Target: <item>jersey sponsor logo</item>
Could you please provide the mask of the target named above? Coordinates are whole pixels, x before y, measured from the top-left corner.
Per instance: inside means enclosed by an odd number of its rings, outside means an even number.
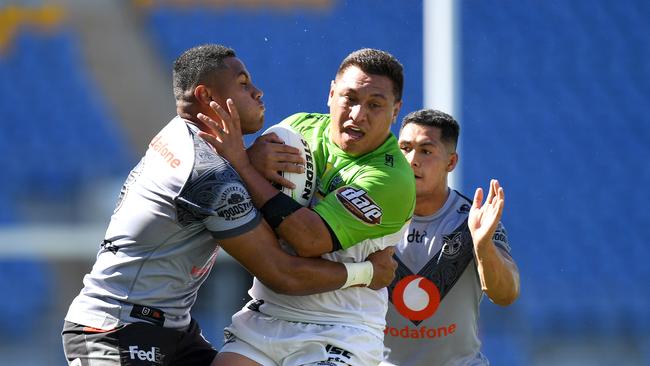
[[[375,225],[381,223],[381,218],[383,214],[382,210],[369,196],[365,190],[351,187],[343,187],[338,189],[336,195],[337,198],[349,212],[362,221],[368,224]]]
[[[408,319],[417,321],[421,321],[433,316],[440,304],[440,292],[437,286],[425,277],[417,275],[410,275],[401,279],[395,286],[391,295],[392,302],[399,313]]]
[[[430,339],[446,337],[455,333],[456,327],[456,323],[453,323],[447,326],[442,326],[435,328],[430,328],[425,326],[417,327],[412,327],[406,326],[399,328],[388,326],[384,329],[384,334],[396,337],[415,339],[421,339],[423,338]]]
[[[315,176],[312,154],[310,147],[306,140],[301,138],[301,142],[304,148],[306,161],[305,166],[305,173],[307,178],[301,197],[306,200],[310,199],[312,195],[312,191],[314,190],[314,174]]]
[[[139,349],[138,345],[129,346],[129,353],[130,359],[135,360],[137,359],[143,361],[147,361],[162,365],[165,355],[162,354],[159,347],[151,347],[149,351]]]
[[[388,324],[384,330],[384,334],[396,337],[417,339],[426,338],[430,339],[445,337],[453,334],[457,328],[455,323],[446,326],[442,326],[435,328],[431,328],[424,326],[417,327],[418,324],[434,315],[439,307],[441,299],[440,292],[436,285],[425,277],[417,275],[410,275],[401,279],[395,286],[391,295],[391,299],[396,310],[403,316],[413,322],[417,326],[413,327],[407,325],[401,328],[396,328]]]
[[[171,168],[176,168],[181,165],[181,160],[177,158],[174,154],[168,147],[168,142],[164,141],[161,135],[157,135],[151,142],[149,146],[152,150],[158,154]]]
[[[353,355],[350,351],[334,346],[330,344],[326,344],[326,352],[328,353],[328,357],[327,361],[318,363],[321,365],[327,365],[336,363],[340,364],[341,363],[348,365]]]
[[[231,185],[221,193],[221,201],[226,203],[216,209],[217,216],[221,217],[228,221],[236,220],[245,216],[253,210],[254,206],[246,190],[241,185]]]
[[[420,244],[424,242],[427,238],[427,234],[426,230],[421,233],[420,231],[416,229],[412,229],[411,231],[412,232],[407,235],[407,242],[410,243],[416,243]]]

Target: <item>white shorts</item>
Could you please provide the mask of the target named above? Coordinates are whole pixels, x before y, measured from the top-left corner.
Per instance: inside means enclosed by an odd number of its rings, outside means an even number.
[[[369,332],[361,329],[340,325],[324,325],[286,321],[274,318],[245,308],[232,316],[233,323],[224,330],[226,343],[219,352],[230,352],[243,355],[265,366],[294,366],[303,365],[336,366],[376,366],[382,361],[383,345],[383,340]]]

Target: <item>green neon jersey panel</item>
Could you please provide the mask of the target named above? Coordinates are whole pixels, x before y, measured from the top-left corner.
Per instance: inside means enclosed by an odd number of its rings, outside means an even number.
[[[315,195],[315,205],[311,208],[327,222],[336,234],[343,248],[346,249],[366,239],[378,238],[397,232],[412,216],[415,203],[415,183],[412,170],[400,150],[394,135],[390,134],[389,138],[376,150],[362,156],[350,157],[330,140],[330,118],[328,114],[298,113],[285,119],[282,123],[289,125],[300,132],[310,145],[318,177],[318,190]]]

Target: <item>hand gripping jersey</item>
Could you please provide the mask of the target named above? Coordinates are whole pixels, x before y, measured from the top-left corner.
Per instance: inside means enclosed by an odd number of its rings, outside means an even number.
[[[190,309],[195,301],[198,289],[207,277],[214,263],[218,249],[217,240],[234,236],[251,229],[259,223],[261,217],[253,205],[248,192],[234,169],[197,135],[198,128],[177,116],[152,140],[144,157],[131,172],[124,185],[92,271],[84,277],[84,287],[72,303],[65,320],[94,328],[111,329],[124,323],[144,321],[168,327],[183,327],[190,323]]]
[[[330,225],[341,243],[342,250],[322,255],[325,259],[341,262],[363,262],[369,254],[386,247],[396,245],[413,213],[415,198],[415,183],[411,168],[399,149],[396,138],[392,135],[375,151],[355,158],[348,155],[337,147],[330,139],[330,115],[300,113],[289,117],[282,122],[291,126],[302,134],[310,145],[317,169],[318,189],[313,209]],[[256,279],[249,293],[259,307],[260,312],[285,320],[324,324],[342,324],[368,330],[382,339],[387,305],[387,289],[377,291],[362,287],[356,287],[308,296],[288,296],[277,294]]]
[[[483,295],[474,259],[473,244],[467,221],[472,202],[452,189],[445,204],[437,213],[426,217],[414,216],[396,249],[398,264],[395,281],[389,287],[390,301],[385,332],[385,346],[390,349],[389,361],[399,366],[488,365],[487,361],[481,353],[477,326],[480,302]],[[496,245],[509,253],[510,249],[504,227],[500,222],[492,239]]]

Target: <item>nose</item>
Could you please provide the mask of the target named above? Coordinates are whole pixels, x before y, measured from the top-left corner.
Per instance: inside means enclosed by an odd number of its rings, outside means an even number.
[[[263,95],[264,94],[262,90],[258,88],[254,85],[253,86],[253,94],[252,94],[254,99],[259,100]]]
[[[415,149],[409,151],[405,156],[407,160],[412,167],[415,167],[419,165],[419,163],[415,157]]]
[[[358,122],[364,120],[366,116],[366,113],[364,109],[361,104],[356,104],[350,108],[350,117],[353,121]]]

